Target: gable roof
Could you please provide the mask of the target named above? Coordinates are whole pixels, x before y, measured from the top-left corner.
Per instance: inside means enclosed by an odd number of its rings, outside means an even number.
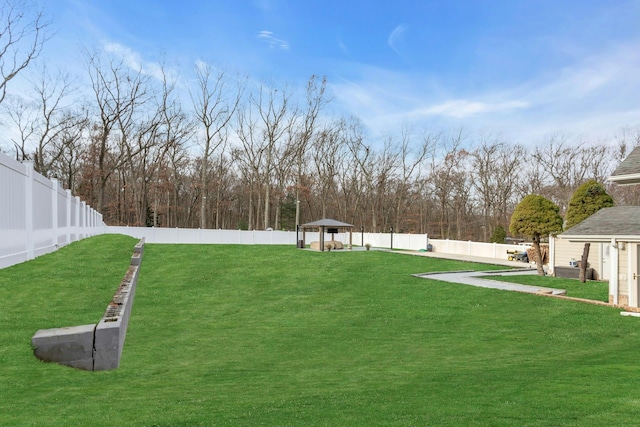
[[[640,184],[640,146],[636,146],[631,152],[616,169],[610,177],[608,177],[608,180],[616,183],[622,185]]]
[[[323,227],[321,226],[330,227],[349,227],[347,228],[355,227],[351,224],[341,222],[334,219],[328,219],[323,219],[307,223],[302,225],[302,227]]]
[[[613,238],[626,241],[640,241],[640,206],[621,206],[602,209],[578,224],[557,236],[572,241],[607,242]]]

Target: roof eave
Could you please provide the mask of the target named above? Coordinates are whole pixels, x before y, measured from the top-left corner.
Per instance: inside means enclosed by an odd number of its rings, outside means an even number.
[[[607,177],[608,181],[614,182],[619,185],[629,185],[640,184],[640,173],[636,173],[634,174],[614,175]]]
[[[557,237],[566,240],[573,242],[590,242],[594,243],[609,242],[613,239],[617,241],[632,242],[636,242],[640,243],[640,235],[574,235],[566,235],[562,234]]]

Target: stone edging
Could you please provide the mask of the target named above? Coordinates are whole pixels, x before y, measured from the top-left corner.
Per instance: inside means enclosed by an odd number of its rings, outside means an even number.
[[[43,361],[52,362],[85,370],[94,371],[115,369],[119,367],[121,357],[134,298],[144,249],[144,237],[135,246],[128,270],[121,282],[99,323],[95,324],[38,330],[34,335],[31,340],[35,356]]]

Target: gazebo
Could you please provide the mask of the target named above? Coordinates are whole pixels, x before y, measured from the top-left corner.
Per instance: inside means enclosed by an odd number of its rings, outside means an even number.
[[[307,229],[318,229],[320,232],[320,250],[325,251],[325,242],[324,237],[325,231],[331,234],[338,233],[340,229],[349,229],[349,248],[352,248],[352,233],[353,225],[332,219],[326,218],[301,225],[302,233],[302,237],[301,244],[299,240],[299,246],[303,248],[305,247],[305,234]]]

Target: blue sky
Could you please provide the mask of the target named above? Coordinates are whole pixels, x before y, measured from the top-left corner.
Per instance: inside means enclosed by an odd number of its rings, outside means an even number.
[[[597,141],[609,141],[620,128],[640,126],[640,0],[542,0],[532,1],[502,0],[344,1],[264,0],[246,1],[164,0],[50,0],[44,3],[56,34],[44,49],[47,60],[68,67],[81,67],[80,46],[114,46],[146,63],[161,60],[187,74],[199,58],[258,80],[302,86],[312,74],[327,76],[333,98],[329,113],[359,116],[375,134],[394,133],[404,124],[441,129],[464,128],[468,132],[501,134],[507,140],[523,143],[540,140],[555,132]]]

